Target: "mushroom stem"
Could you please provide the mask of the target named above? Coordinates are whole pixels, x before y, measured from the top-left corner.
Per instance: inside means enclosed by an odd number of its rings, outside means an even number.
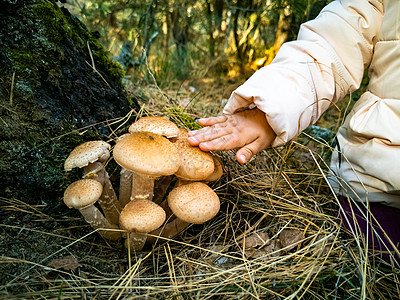
[[[172,182],[174,178],[173,174],[168,176],[162,176],[158,178],[155,182],[154,192],[153,201],[154,202],[157,204],[158,204],[162,203],[164,199],[168,189]]]
[[[154,244],[158,239],[158,237],[162,237],[168,239],[170,239],[174,237],[180,233],[192,223],[190,223],[186,222],[178,218],[175,218],[175,219],[171,221],[164,226],[157,229],[149,233],[146,243],[150,244]]]
[[[113,224],[119,224],[119,216],[122,209],[121,205],[118,200],[114,190],[111,183],[109,176],[102,163],[98,162],[94,162],[89,164],[88,166],[84,167],[84,178],[90,178],[95,180],[99,182],[103,185],[103,191],[98,201],[102,209],[106,219]]]
[[[178,180],[176,182],[174,187],[177,187],[188,184],[194,182],[190,180],[188,180],[181,178],[178,177]]]
[[[79,209],[80,212],[85,219],[87,223],[89,223],[93,229],[103,229],[97,232],[104,238],[110,240],[117,240],[121,239],[121,232],[117,231],[111,231],[105,229],[119,229],[117,225],[110,223],[97,208],[93,205],[89,205],[89,206]]]
[[[154,192],[154,188],[155,178],[150,176],[141,174],[139,173],[133,172],[132,179],[132,186],[131,201],[141,199],[152,200]]]
[[[166,199],[161,203],[159,204],[164,210],[166,214],[166,219],[169,220],[172,218],[175,218],[175,216],[170,208],[168,204],[168,199]]]
[[[143,248],[146,242],[147,236],[146,234],[130,232],[129,234],[128,232],[128,238],[126,238],[125,243],[125,248],[128,249],[130,248],[131,251],[141,251]]]
[[[119,201],[121,205],[122,209],[128,203],[129,203],[132,192],[132,171],[130,171],[122,167],[121,169],[120,176],[120,184],[119,197]]]

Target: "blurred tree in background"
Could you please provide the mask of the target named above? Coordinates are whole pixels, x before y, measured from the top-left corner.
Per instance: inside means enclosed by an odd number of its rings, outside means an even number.
[[[313,18],[328,1],[314,0],[202,0],[198,1],[178,0],[144,0],[140,1],[124,0],[105,1],[101,0],[69,0],[66,5],[74,15],[79,16],[92,32],[97,32],[101,41],[110,52],[135,79],[146,79],[147,67],[151,70],[160,86],[165,86],[173,79],[199,78],[207,75],[219,75],[233,77],[240,75],[247,76],[260,67],[269,64],[284,41],[295,39],[301,23]]]

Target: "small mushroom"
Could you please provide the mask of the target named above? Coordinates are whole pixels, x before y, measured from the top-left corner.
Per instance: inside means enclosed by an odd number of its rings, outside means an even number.
[[[155,179],[161,176],[173,175],[178,170],[180,163],[180,157],[177,148],[169,140],[158,134],[147,132],[135,132],[125,138],[116,144],[113,152],[115,161],[124,168],[133,172],[131,201],[139,199],[146,199],[151,200],[153,196]]]
[[[64,164],[64,169],[69,172],[73,167],[84,168],[84,178],[90,178],[99,181],[103,186],[103,192],[98,202],[103,210],[105,216],[112,224],[118,224],[119,220],[119,215],[122,209],[111,183],[108,173],[105,169],[104,164],[110,156],[110,145],[103,141],[88,141],[74,148],[69,155]]]
[[[129,128],[129,133],[140,132],[145,131],[154,133],[159,134],[166,137],[166,138],[170,138],[177,137],[179,132],[179,129],[176,124],[170,121],[164,117],[158,117],[151,116],[147,117],[143,117],[138,120],[132,124]]]
[[[165,211],[160,206],[149,200],[143,199],[139,199],[128,203],[124,208],[120,216],[120,224],[121,228],[126,230],[129,232],[126,242],[129,239],[130,248],[136,251],[140,251],[143,247],[146,241],[147,233],[157,229],[163,224],[166,219]]]
[[[156,231],[151,233],[153,235],[158,235],[169,238],[173,237],[179,233],[190,224],[201,224],[206,222],[213,218],[218,212],[220,208],[220,203],[218,195],[207,185],[201,182],[194,182],[176,187],[168,194],[168,205],[177,218]]]
[[[64,193],[64,203],[70,208],[74,208],[78,209],[88,223],[95,229],[103,228],[106,229],[119,229],[117,225],[110,223],[98,209],[94,205],[98,200],[102,194],[103,190],[103,186],[98,181],[91,179],[81,179],[68,186]],[[105,238],[111,240],[119,240],[122,234],[118,231],[98,230],[99,234]]]

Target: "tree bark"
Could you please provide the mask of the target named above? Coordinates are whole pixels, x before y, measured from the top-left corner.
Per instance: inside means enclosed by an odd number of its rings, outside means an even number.
[[[66,175],[63,171],[63,162],[73,148],[84,141],[109,138],[112,132],[107,124],[107,120],[125,116],[133,107],[138,108],[136,100],[129,101],[122,85],[123,70],[119,64],[112,60],[97,40],[76,17],[72,16],[66,9],[59,7],[56,1],[44,0],[0,0],[0,98],[0,143],[3,153],[0,157],[0,186],[1,196],[25,200],[30,203],[38,203],[53,206],[58,204],[64,189],[72,180],[65,176],[82,176],[75,173]]]

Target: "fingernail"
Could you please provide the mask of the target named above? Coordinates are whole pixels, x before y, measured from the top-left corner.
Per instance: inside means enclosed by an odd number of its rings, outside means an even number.
[[[241,154],[243,155],[239,155],[239,158],[243,164],[244,163],[247,161],[247,157],[246,159],[245,155]]]
[[[206,142],[202,143],[201,142],[201,147],[205,150],[209,149],[208,148],[208,143]]]

